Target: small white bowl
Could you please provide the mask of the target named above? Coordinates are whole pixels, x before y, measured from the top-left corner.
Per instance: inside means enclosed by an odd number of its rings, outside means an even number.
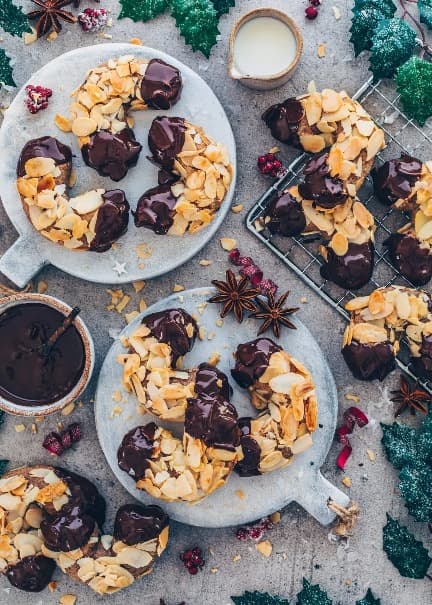
[[[228,72],[231,78],[250,88],[260,90],[270,90],[281,86],[287,82],[291,77],[296,68],[301,56],[303,48],[303,38],[300,29],[292,18],[282,11],[272,8],[259,8],[251,11],[243,15],[235,24],[230,34],[229,47]],[[283,70],[277,73],[266,76],[252,76],[240,74],[234,64],[234,46],[237,35],[241,27],[247,22],[258,17],[270,17],[281,21],[287,25],[293,33],[296,43],[296,53],[292,62]]]
[[[13,415],[30,417],[43,416],[59,411],[79,397],[88,385],[93,371],[95,358],[94,345],[90,332],[81,318],[78,315],[74,320],[73,324],[78,331],[84,345],[85,357],[83,372],[79,380],[73,388],[65,397],[50,404],[26,406],[17,404],[6,399],[0,395],[0,409]],[[66,316],[71,312],[72,308],[61,300],[51,296],[34,293],[17,293],[0,299],[0,314],[9,308],[19,304],[34,303],[39,303],[47,305],[55,309]]]

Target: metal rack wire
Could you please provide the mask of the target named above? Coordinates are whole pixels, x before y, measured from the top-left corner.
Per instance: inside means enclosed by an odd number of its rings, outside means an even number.
[[[349,315],[345,310],[344,306],[351,298],[367,294],[376,288],[396,284],[414,287],[392,266],[382,242],[393,232],[409,220],[399,211],[384,206],[374,197],[372,179],[368,177],[359,192],[359,197],[376,219],[374,273],[368,284],[356,292],[345,290],[326,280],[319,274],[322,260],[318,254],[318,242],[306,237],[285,237],[271,234],[266,228],[262,229],[262,224],[259,219],[275,194],[298,182],[304,165],[310,156],[304,152],[290,164],[285,175],[264,193],[249,212],[246,218],[246,227],[277,256],[314,291],[318,294],[348,321]],[[421,129],[405,115],[400,104],[400,98],[392,82],[382,81],[374,84],[371,77],[354,95],[385,132],[387,147],[376,157],[376,165],[380,165],[387,160],[399,156],[402,151],[428,161],[432,156],[432,126]],[[416,380],[432,395],[432,381],[418,379],[410,364],[408,347],[403,342],[396,362],[400,369]]]

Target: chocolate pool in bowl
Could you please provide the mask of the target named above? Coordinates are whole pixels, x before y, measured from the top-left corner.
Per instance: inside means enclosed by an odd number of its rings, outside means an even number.
[[[60,328],[72,309],[60,300],[49,296],[37,294],[18,294],[0,300],[0,408],[12,414],[29,416],[46,415],[61,409],[80,395],[88,384],[94,366],[94,349],[92,339],[89,332],[81,318],[75,317],[68,328],[58,338],[52,346],[47,345],[48,339]]]

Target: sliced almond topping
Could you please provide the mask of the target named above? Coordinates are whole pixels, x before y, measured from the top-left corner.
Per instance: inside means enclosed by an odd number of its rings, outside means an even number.
[[[319,135],[309,134],[300,135],[300,143],[304,150],[313,153],[317,153],[323,150],[326,146],[326,142],[323,136]]]
[[[342,98],[341,94],[331,89],[324,89],[322,92],[322,103],[323,111],[329,113],[336,112],[341,108],[342,104]]]
[[[368,161],[375,157],[378,152],[383,149],[385,145],[384,132],[378,128],[372,135],[369,141],[367,148],[367,154],[366,161]]]
[[[333,250],[337,256],[343,256],[347,253],[348,249],[348,241],[346,237],[343,233],[337,232],[339,233],[335,233],[330,242],[329,245]]]

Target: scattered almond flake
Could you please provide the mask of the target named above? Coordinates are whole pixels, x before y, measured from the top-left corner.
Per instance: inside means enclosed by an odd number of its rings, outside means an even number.
[[[346,394],[345,395],[345,399],[348,400],[353,401],[358,403],[361,400],[360,396],[354,395],[356,394],[348,393]]]
[[[255,544],[255,546],[256,550],[266,557],[270,557],[272,553],[273,548],[272,544],[269,540],[265,540]]]
[[[335,18],[336,20],[340,20],[341,18],[341,12],[338,6],[332,6],[332,10]]]
[[[113,242],[111,245],[111,250],[117,250],[121,248],[121,243],[117,242]]]
[[[15,425],[15,431],[18,433],[25,431],[26,428],[24,424],[17,424],[19,425]]]
[[[62,605],[75,605],[77,598],[75,595],[71,594],[64,594],[64,595],[60,597],[59,604]]]
[[[136,256],[140,259],[145,259],[149,258],[152,254],[153,252],[152,247],[148,244],[144,242],[142,243],[137,245],[135,249],[136,251]]]
[[[244,205],[242,204],[238,204],[234,206],[233,205],[231,209],[233,213],[241,213],[243,211],[244,207]]]
[[[47,37],[46,39],[50,42],[55,40],[58,36],[57,32],[56,31],[52,31]]]
[[[143,44],[141,40],[138,38],[134,37],[130,39],[129,43],[132,44],[140,46],[144,45]]]
[[[400,113],[397,109],[390,114],[384,116],[384,124],[390,124],[390,125],[394,123],[400,114]]]
[[[276,525],[277,524],[281,521],[281,514],[278,510],[270,515],[270,521],[274,524]]]
[[[61,413],[63,416],[67,416],[71,414],[74,410],[75,408],[75,402],[72,402],[70,403],[62,409]]]
[[[111,40],[113,38],[112,34],[103,33],[99,33],[98,36],[102,38]]]
[[[214,567],[210,569],[210,570],[212,574],[216,574],[218,572],[218,568]]]
[[[140,281],[136,281],[132,282],[132,285],[136,293],[138,293],[142,291],[146,284],[144,280],[138,280]]]
[[[222,248],[227,251],[231,251],[234,247],[235,248],[237,243],[235,239],[231,238],[223,237],[224,238],[220,238],[220,243]]]
[[[208,363],[213,366],[215,366],[219,363],[220,359],[220,353],[218,352],[214,352],[208,360]]]
[[[199,314],[202,315],[208,305],[207,301],[202,303],[196,306],[196,308]]]
[[[307,90],[309,94],[311,94],[316,92],[316,84],[314,80],[312,80],[308,83]]]
[[[183,285],[175,283],[173,288],[173,292],[180,292],[185,290],[185,287]]]
[[[341,482],[348,488],[350,488],[352,484],[351,479],[349,476],[345,476],[342,480]]]
[[[247,496],[246,495],[241,489],[239,489],[235,491],[235,494],[238,498],[243,499]]]
[[[144,269],[145,267],[145,263],[139,263],[138,267],[140,268],[138,269]]]
[[[122,312],[128,304],[130,302],[131,298],[129,295],[124,295],[120,302],[116,305],[116,311],[117,309],[118,313],[122,313]]]
[[[24,43],[27,45],[34,43],[38,38],[36,29],[32,27],[31,28],[31,34],[30,32],[26,32],[24,35]]]
[[[201,326],[199,329],[198,334],[198,336],[201,341],[205,340],[206,336],[206,330],[205,328]]]
[[[144,299],[140,299],[139,304],[139,311],[142,312],[146,310],[147,308],[147,304],[145,300]]]
[[[50,592],[54,592],[56,590],[57,586],[57,581],[52,581],[48,583],[48,587],[50,591]]]
[[[210,555],[214,555],[214,547],[212,546],[210,546],[208,550],[209,550]]]
[[[370,449],[367,449],[366,451],[368,456],[370,460],[371,461],[375,461],[376,457],[374,451]]]
[[[106,25],[109,29],[110,28],[113,26],[113,21],[112,17],[110,17],[107,22]],[[110,12],[109,10],[108,12]]]
[[[317,52],[319,58],[324,58],[326,55],[326,44],[322,43],[320,44],[319,44]]]
[[[119,416],[122,412],[123,411],[121,407],[117,405],[113,408],[111,415],[111,419],[112,418],[116,416]]]
[[[37,426],[34,422],[31,426],[31,430],[32,434],[37,434],[38,430]]]
[[[351,579],[350,580],[349,578],[345,580],[345,584],[346,586],[350,586],[352,582]]]
[[[139,312],[137,311],[133,311],[128,313],[127,314],[126,312],[124,316],[127,323],[128,324],[132,322],[139,314]]]
[[[273,146],[269,151],[269,153],[276,154],[280,152],[280,148],[277,146]]]
[[[42,280],[41,279],[38,283],[37,288],[37,292],[40,294],[42,294],[46,292],[48,288],[48,285],[46,281]]]
[[[121,402],[123,398],[120,390],[117,390],[112,393],[112,399],[116,402]]]
[[[302,302],[300,303],[304,303],[304,304],[308,302],[308,301],[307,297],[301,297],[300,301]]]
[[[237,554],[233,556],[232,559],[233,562],[237,562],[241,560],[241,555],[239,554]]]
[[[203,259],[199,261],[199,265],[204,266],[204,267],[207,266],[211,265],[213,262],[212,260],[204,259]]]
[[[215,333],[216,332],[213,331],[209,332],[209,333],[207,337],[208,340],[212,340],[215,336]]]
[[[258,233],[264,230],[265,226],[264,228],[263,222],[259,219],[256,219],[254,222],[254,227],[255,229]]]
[[[221,326],[222,328],[224,321],[223,323],[223,319],[217,319],[215,322],[216,326],[220,328]]]

